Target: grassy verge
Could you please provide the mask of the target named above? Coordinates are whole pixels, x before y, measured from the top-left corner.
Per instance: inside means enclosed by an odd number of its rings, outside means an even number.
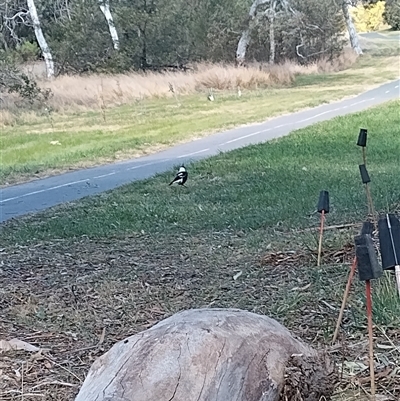
[[[11,236],[21,242],[29,239],[70,238],[75,236],[102,237],[127,232],[169,233],[174,232],[198,233],[204,230],[222,230],[228,227],[235,230],[256,230],[263,227],[291,227],[308,226],[315,223],[315,202],[321,189],[330,190],[333,208],[328,218],[332,224],[340,224],[365,215],[365,197],[360,182],[358,164],[362,162],[360,149],[354,144],[360,127],[366,127],[369,131],[368,169],[372,180],[372,193],[378,210],[389,210],[400,198],[397,178],[400,173],[400,141],[398,137],[398,127],[400,123],[399,102],[395,101],[380,107],[348,116],[341,117],[300,130],[287,137],[260,145],[247,147],[199,162],[189,167],[188,189],[174,189],[166,185],[172,173],[161,174],[153,179],[128,185],[118,190],[85,200],[68,207],[64,206],[18,223],[17,230],[4,228],[3,237]]]
[[[236,307],[272,316],[314,346],[329,346],[353,253],[353,235],[359,230],[357,226],[342,230],[327,230],[324,239],[323,265],[317,269],[316,261],[319,215],[313,214],[320,189],[330,190],[332,211],[327,217],[327,224],[360,223],[366,216],[366,202],[358,170],[362,152],[355,144],[360,126],[369,129],[368,166],[372,181],[371,187],[377,210],[400,212],[398,178],[400,173],[399,104],[398,100],[361,113],[338,118],[300,130],[282,139],[216,156],[189,166],[188,188],[172,188],[167,185],[173,172],[159,175],[153,179],[128,185],[118,190],[5,224],[1,229],[1,272],[4,285],[0,290],[0,302],[4,305],[0,319],[0,332],[52,350],[22,366],[25,391],[35,392],[39,380],[42,399],[72,400],[90,364],[116,341],[146,328],[179,310],[198,307]],[[362,284],[355,280],[341,330],[341,346],[332,348],[331,353],[343,368],[343,379],[336,400],[363,400],[363,391],[368,389],[366,325]],[[374,284],[374,306],[375,334],[380,346],[376,353],[377,392],[394,401],[400,396],[396,371],[400,357],[396,345],[400,339],[400,303],[395,291],[394,276],[387,276]],[[29,355],[19,350],[0,363],[6,378],[0,385],[6,400],[12,400],[12,391],[21,391],[21,382],[16,374]]]
[[[12,126],[3,127],[0,135],[1,151],[0,184],[13,183],[40,175],[124,159],[155,151],[177,143],[187,141],[195,137],[209,134],[215,131],[252,122],[261,121],[271,117],[328,102],[359,93],[375,85],[398,77],[398,51],[391,47],[383,47],[384,56],[378,56],[381,46],[362,57],[350,68],[343,71],[323,73],[284,74],[277,82],[286,82],[285,85],[273,83],[266,90],[264,81],[271,73],[264,73],[259,76],[248,72],[246,76],[238,76],[235,82],[222,70],[203,77],[201,87],[222,88],[215,92],[215,102],[207,101],[207,92],[181,89],[190,94],[165,97],[169,90],[157,97],[131,99],[128,104],[115,106],[115,102],[102,101],[102,108],[92,104],[86,110],[64,113],[22,114]],[[236,86],[246,78],[251,89],[242,89],[242,97],[237,96]],[[119,93],[118,88],[110,88],[109,93]],[[168,88],[168,79],[159,86]],[[261,80],[260,89],[256,89],[258,80]],[[320,67],[329,71],[330,66]]]

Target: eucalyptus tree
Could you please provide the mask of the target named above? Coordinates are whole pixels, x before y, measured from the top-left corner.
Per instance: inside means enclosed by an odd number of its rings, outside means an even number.
[[[331,57],[341,49],[343,44],[339,38],[343,29],[343,18],[339,5],[331,0],[253,0],[249,10],[247,22],[238,42],[236,53],[237,64],[243,64],[249,56],[261,61],[267,60],[271,63],[285,59],[292,59],[305,63],[314,61],[318,57]]]
[[[29,9],[28,11],[26,0],[0,0],[0,33],[1,45],[4,50],[10,50],[14,49],[21,44],[27,36],[34,40],[34,33],[29,25]]]
[[[112,14],[110,8],[110,4],[109,0],[99,0],[99,5],[100,9],[104,16],[107,22],[109,28],[110,34],[113,44],[115,50],[119,50],[120,45],[119,44],[119,38],[117,30],[115,26]]]
[[[186,68],[190,62],[204,61],[219,62],[244,62],[247,58],[274,63],[288,58],[305,63],[310,62],[321,56],[336,54],[341,49],[340,35],[343,31],[346,13],[345,0],[0,0],[0,48],[11,50],[26,42],[38,42],[44,58],[48,65],[49,77],[52,73],[51,63],[54,56],[59,72],[111,72],[138,69]]]
[[[190,62],[203,60],[212,61],[234,61],[234,53],[245,16],[248,0],[115,0],[115,19],[121,34],[121,51],[129,57],[133,65],[144,70],[149,69],[167,68],[183,66]]]
[[[400,30],[400,4],[399,0],[386,0],[385,5],[384,17],[386,21],[392,28],[396,30]]]
[[[265,6],[271,3],[271,0],[254,0],[250,8],[248,15],[248,20],[246,28],[243,31],[240,38],[237,46],[236,55],[237,64],[241,65],[245,62],[247,49],[251,41],[251,35],[253,30],[255,26],[258,22],[261,15],[265,15],[267,11],[265,8],[260,11],[261,6]]]
[[[46,12],[46,28],[49,33],[49,41],[54,53],[59,73],[76,73],[103,72],[121,70],[118,59],[118,51],[116,51],[116,45],[110,33],[109,25],[103,13],[100,8],[100,4],[98,0],[69,0],[66,8],[67,0],[60,0],[60,8],[53,12],[51,5],[51,0],[41,0],[46,2],[46,9],[42,12]]]
[[[351,16],[349,12],[349,8],[352,4],[352,0],[340,0],[342,8],[343,14],[346,24],[349,36],[349,41],[350,39],[351,46],[357,55],[363,54],[363,52],[359,42],[357,32],[353,21]]]
[[[24,1],[16,0],[13,1],[5,0],[0,3],[1,17],[1,34],[3,46],[7,49],[18,47],[29,35],[26,29],[33,30],[35,38],[41,50],[46,65],[47,75],[50,78],[54,76],[54,65],[52,53],[43,32],[38,12],[36,7],[35,0],[28,0]]]
[[[345,25],[340,5],[334,1],[328,0],[291,0],[291,13],[281,20],[281,25],[282,38],[286,55],[291,59],[296,58],[297,62],[304,63],[313,62],[321,58],[332,60],[341,52],[345,43],[343,36]]]
[[[34,30],[37,41],[41,49],[44,60],[46,65],[47,77],[50,78],[54,77],[55,72],[54,67],[53,57],[46,39],[43,34],[40,21],[34,0],[27,0],[27,5],[29,10],[29,14]]]

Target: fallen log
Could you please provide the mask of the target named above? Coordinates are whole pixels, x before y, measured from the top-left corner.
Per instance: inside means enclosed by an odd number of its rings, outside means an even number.
[[[194,309],[178,313],[160,322],[151,328],[119,342],[93,363],[75,401],[225,401],[236,400],[240,401],[319,400],[322,395],[328,401],[333,390],[331,377],[334,372],[332,365],[315,350],[292,336],[285,327],[269,317],[235,309]],[[306,374],[302,376],[302,362],[304,358]],[[304,398],[292,398],[298,395]]]

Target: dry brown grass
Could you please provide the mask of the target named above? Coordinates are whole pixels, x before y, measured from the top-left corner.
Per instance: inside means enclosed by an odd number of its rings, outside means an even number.
[[[324,59],[320,60],[317,64],[318,69],[318,73],[337,72],[347,68],[355,63],[358,57],[353,50],[348,46],[339,56],[331,61]]]
[[[323,73],[335,71],[348,67],[355,62],[356,56],[350,51],[346,51],[338,58],[332,62],[325,60],[306,66],[288,62],[277,65],[265,65],[254,63],[245,67],[237,67],[233,65],[204,63],[194,65],[190,72],[148,72],[144,73],[136,72],[114,75],[66,76],[61,76],[50,82],[40,79],[40,86],[51,89],[53,96],[49,104],[54,110],[61,111],[68,109],[100,108],[103,103],[108,106],[128,103],[146,98],[174,96],[170,88],[170,83],[176,95],[186,95],[204,91],[212,88],[216,90],[237,90],[238,87],[251,90],[290,84],[294,79],[296,75]]]
[[[187,72],[180,71],[174,72],[130,72],[125,74],[105,75],[96,74],[90,75],[62,75],[51,81],[46,80],[44,66],[39,63],[24,66],[23,70],[27,75],[37,79],[40,87],[51,89],[52,97],[45,104],[33,105],[33,107],[21,107],[21,100],[14,94],[2,94],[2,100],[0,118],[0,125],[8,126],[15,124],[22,117],[24,122],[30,121],[35,122],[51,110],[59,113],[82,112],[90,110],[100,110],[134,102],[140,102],[144,99],[174,97],[179,101],[181,96],[193,95],[197,93],[203,93],[212,90],[224,92],[242,90],[253,90],[286,86],[292,83],[297,75],[322,74],[346,69],[356,61],[357,57],[351,49],[346,49],[337,59],[330,61],[324,58],[316,63],[305,66],[288,61],[281,64],[273,65],[257,63],[252,63],[244,67],[237,67],[233,65],[204,63],[196,64]]]
[[[0,125],[7,126],[12,125],[15,121],[15,117],[11,111],[7,110],[1,110],[0,117]]]

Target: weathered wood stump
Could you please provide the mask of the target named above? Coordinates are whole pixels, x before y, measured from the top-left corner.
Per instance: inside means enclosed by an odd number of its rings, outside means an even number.
[[[75,401],[229,401],[276,401],[280,399],[282,390],[286,389],[286,394],[292,394],[285,378],[290,370],[285,370],[295,353],[297,372],[302,372],[298,354],[302,354],[307,360],[307,381],[316,373],[318,383],[332,372],[323,372],[326,366],[317,363],[310,371],[310,360],[318,360],[318,353],[292,336],[288,330],[271,318],[244,311],[233,309],[195,309],[178,313],[160,322],[151,328],[117,343],[107,352],[94,362]],[[329,399],[331,390],[325,390],[318,385],[317,396],[324,395]],[[304,400],[314,400],[309,394],[304,394]],[[296,379],[296,386],[301,383]]]

